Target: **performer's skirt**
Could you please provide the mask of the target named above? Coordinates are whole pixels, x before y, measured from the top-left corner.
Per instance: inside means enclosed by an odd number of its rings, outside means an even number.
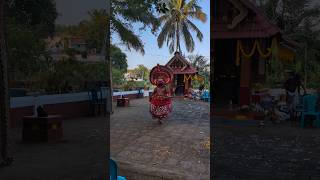
[[[152,98],[154,99],[151,99],[150,111],[153,117],[153,118],[164,119],[162,118],[167,118],[170,112],[171,114],[172,110],[172,103],[171,99],[158,99]]]

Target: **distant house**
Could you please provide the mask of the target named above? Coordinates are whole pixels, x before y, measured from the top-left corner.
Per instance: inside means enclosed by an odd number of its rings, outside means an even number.
[[[144,81],[144,80],[137,76],[132,70],[128,70],[127,73],[124,74],[124,77],[126,81],[133,81],[140,82]]]
[[[87,50],[87,44],[84,39],[83,39],[79,37],[71,37],[69,38],[68,39],[68,48],[73,49],[80,52],[86,52]]]
[[[54,37],[50,37],[46,39],[45,40],[47,47],[48,51],[51,53],[57,54],[62,53],[65,47],[65,43],[63,41],[61,37],[56,36]]]
[[[89,49],[88,50],[86,41],[83,38],[79,37],[63,37],[57,36],[53,37],[50,37],[44,40],[47,44],[47,49],[51,56],[54,60],[60,60],[68,58],[71,55],[66,51],[70,50],[74,50],[72,52],[74,53],[73,57],[77,60],[83,62],[99,62],[104,61],[105,57],[100,54],[98,54],[96,49]]]
[[[129,80],[137,79],[136,75],[131,71],[129,69],[128,72],[124,74],[124,77],[126,81],[131,81]]]

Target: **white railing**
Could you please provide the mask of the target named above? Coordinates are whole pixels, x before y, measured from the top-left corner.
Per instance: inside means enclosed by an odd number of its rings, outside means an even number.
[[[50,104],[57,104],[75,102],[88,101],[89,97],[88,92],[82,92],[78,93],[72,93],[62,94],[46,95],[42,95],[34,97],[35,96],[15,97],[11,97],[10,100],[10,106],[11,108],[15,108],[33,106],[36,104],[39,105],[39,104],[43,105]],[[134,94],[138,94],[139,91],[125,91],[123,92],[115,92],[114,91],[113,96],[117,96]],[[145,91],[144,96],[148,96],[150,94]],[[103,93],[103,97],[106,97],[105,93],[104,95]]]

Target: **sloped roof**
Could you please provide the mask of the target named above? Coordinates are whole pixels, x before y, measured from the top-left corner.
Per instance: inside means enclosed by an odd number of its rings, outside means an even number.
[[[174,74],[193,74],[199,72],[193,67],[192,66],[179,52],[176,52],[175,54],[165,66],[169,68],[173,71]],[[176,60],[177,60],[177,59],[185,65],[183,68],[178,68],[172,69],[174,68],[170,67],[170,64]]]
[[[243,5],[249,10],[252,15],[253,12],[254,16],[253,21],[243,21],[238,24],[234,29],[228,29],[227,26],[228,24],[216,18],[213,19],[213,36],[212,34],[213,39],[223,39],[246,38],[265,38],[273,36],[279,33],[280,33],[280,29],[275,25],[271,23],[262,11],[252,2],[248,0],[239,0],[239,2]],[[225,4],[228,1],[224,1]]]

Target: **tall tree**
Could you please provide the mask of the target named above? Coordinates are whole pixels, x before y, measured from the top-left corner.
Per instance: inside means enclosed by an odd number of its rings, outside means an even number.
[[[210,61],[205,57],[201,55],[197,54],[196,55],[192,55],[188,56],[189,61],[193,67],[195,67],[200,75],[204,76],[204,77],[206,81],[205,83],[209,83],[210,75],[210,64],[208,62]]]
[[[170,0],[168,3],[168,8],[169,10],[165,13],[161,15],[159,19],[162,26],[162,28],[157,40],[158,42],[158,46],[161,48],[165,42],[169,45],[170,54],[176,51],[181,51],[181,42],[180,38],[183,38],[185,44],[188,52],[192,52],[194,49],[195,43],[190,30],[196,33],[196,36],[201,42],[203,38],[203,35],[199,28],[190,20],[193,19],[199,20],[204,23],[206,22],[207,18],[206,14],[202,10],[202,9],[199,5],[197,0],[191,0],[188,2],[185,0]]]
[[[8,10],[8,17],[12,17],[19,23],[23,25],[31,26],[35,32],[37,32],[38,36],[42,36],[40,37],[45,38],[49,35],[51,35],[54,33],[55,25],[55,21],[58,15],[56,7],[55,2],[54,0],[7,0],[6,7]]]
[[[199,71],[202,71],[207,70],[205,69],[209,67],[208,60],[207,58],[201,55],[197,54],[198,55],[192,55],[188,56],[189,61],[192,65],[194,67]]]
[[[112,67],[119,70],[120,72],[124,73],[126,72],[128,67],[126,54],[121,51],[121,49],[113,45],[111,45],[110,52],[110,58],[112,65]]]

